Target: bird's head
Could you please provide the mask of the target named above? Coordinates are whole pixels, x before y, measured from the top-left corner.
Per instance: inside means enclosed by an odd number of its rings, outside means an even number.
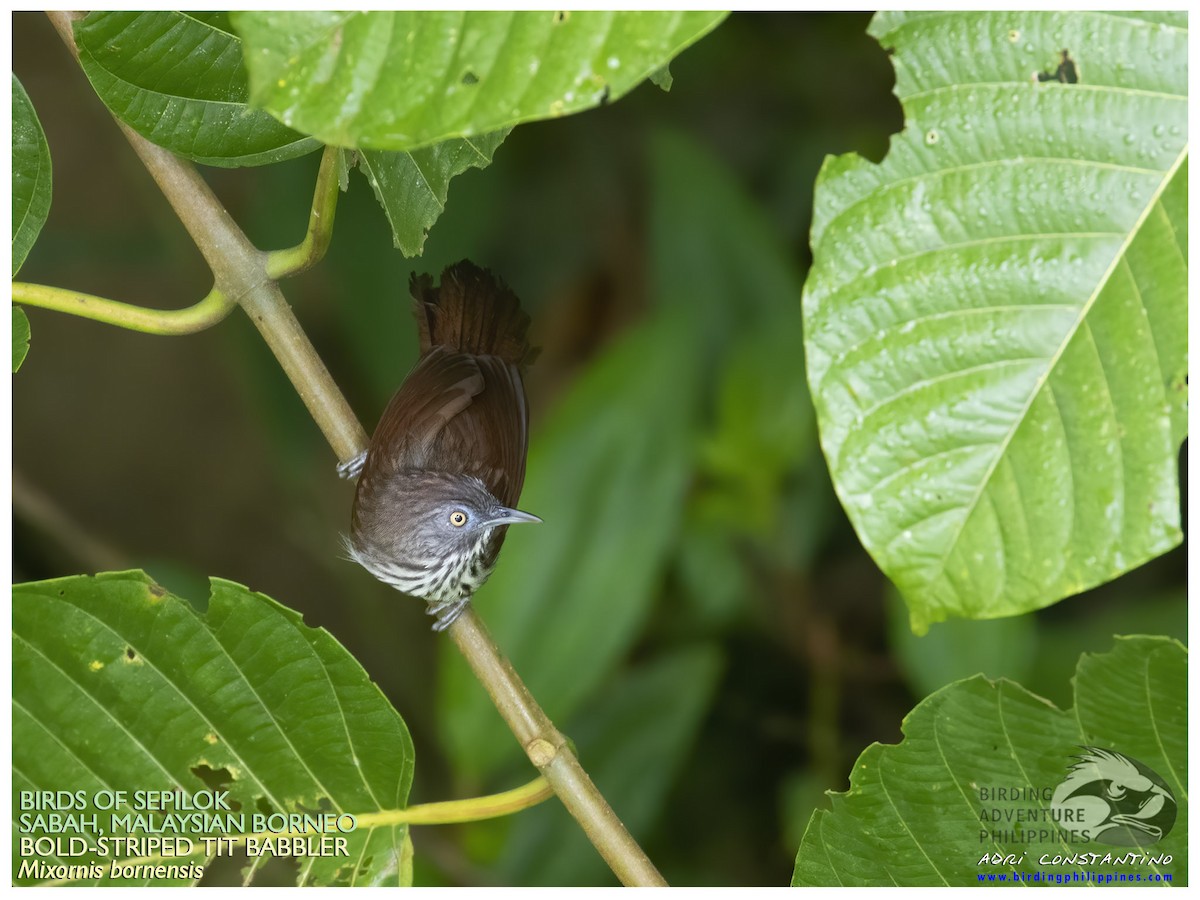
[[[351,555],[380,579],[417,596],[429,596],[453,585],[485,556],[495,530],[510,524],[541,521],[537,516],[505,506],[479,479],[468,475],[421,471],[404,471],[390,475],[380,484],[372,486],[368,499],[364,499],[361,485],[352,528]],[[492,559],[488,559],[484,568],[469,576],[479,584],[487,577]]]
[[[471,476],[421,472],[398,480],[397,488],[406,494],[403,505],[407,507],[407,528],[419,552],[436,552],[439,547],[444,549],[465,548],[483,541],[499,526],[529,522],[542,522],[537,516],[505,506],[489,491],[479,479]]]

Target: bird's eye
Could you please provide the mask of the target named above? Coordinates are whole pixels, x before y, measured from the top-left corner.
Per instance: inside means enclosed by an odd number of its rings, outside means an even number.
[[[449,515],[449,520],[452,525],[457,528],[463,527],[466,524],[468,517],[466,513],[460,510],[455,510]]]

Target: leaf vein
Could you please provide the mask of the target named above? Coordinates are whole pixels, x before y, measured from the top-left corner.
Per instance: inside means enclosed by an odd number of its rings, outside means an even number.
[[[1146,218],[1186,156],[1186,146],[1171,168],[1164,176],[1154,194],[1148,201],[1137,221],[1133,224],[1115,252],[1112,260],[1090,295],[1081,306],[1075,324],[1066,335],[1035,386],[1030,390],[1028,399],[1023,410],[1015,417],[1013,424],[1000,444],[997,454],[981,479],[974,498],[966,507],[967,514],[959,525],[957,533],[949,540],[940,565],[943,569],[950,552],[958,543],[974,508],[990,480],[1001,457],[1006,451],[1037,397],[1049,382],[1050,377],[1078,329],[1085,321],[1105,285],[1110,281],[1113,272],[1123,258]]]
[[[257,776],[219,726],[206,715],[189,695],[151,659],[146,656],[139,647],[133,647],[145,665],[154,671],[168,685],[176,691],[179,697],[183,698],[195,713],[214,733],[224,740],[225,744],[255,784],[262,788],[276,808],[282,810],[287,808]],[[212,638],[214,646],[218,647],[253,694],[277,728],[282,731],[271,712],[259,696],[242,670],[218,641],[209,629],[207,634]],[[122,641],[128,643],[127,639],[108,623],[91,612],[79,606],[74,606],[76,611],[95,622],[99,626]]]
[[[14,696],[11,701],[13,708],[19,710],[35,724],[55,743],[66,753],[76,760],[80,766],[101,784],[108,788],[112,787],[111,783],[88,765],[72,748],[62,741],[60,737],[51,730]],[[15,763],[12,768],[17,771]],[[32,784],[34,779],[28,779]]]
[[[83,683],[69,673],[34,644],[18,632],[13,632],[13,637],[24,644],[33,652],[45,660],[47,664],[56,670],[84,696],[89,700],[122,731],[128,736],[132,744],[140,748],[146,756],[150,760],[166,775],[172,785],[179,786],[176,778],[136,735],[131,732],[115,715],[87,690]]]
[[[890,329],[901,327],[924,325],[928,323],[974,315],[1004,312],[1026,315],[1046,310],[1065,310],[1076,311],[1079,306],[1075,304],[1049,303],[1045,304],[1012,305],[1007,304],[978,307],[961,307],[923,314],[911,319],[892,321],[882,329],[885,333]],[[833,370],[843,365],[848,357],[864,346],[878,339],[877,332],[873,332],[838,353],[831,361],[827,368]],[[814,333],[820,334],[820,322],[814,324]],[[827,302],[828,307],[835,304]]]
[[[368,830],[366,835],[362,842],[361,851],[352,869],[348,885],[352,887],[357,886],[359,873],[375,830],[374,826]]]
[[[1143,670],[1143,681],[1146,697],[1146,706],[1149,713],[1149,719],[1158,748],[1161,756],[1168,766],[1171,775],[1179,789],[1184,801],[1189,800],[1185,781],[1178,774],[1171,756],[1166,749],[1158,722],[1158,716],[1154,708],[1154,694],[1151,689],[1150,676],[1150,667],[1151,657],[1147,656],[1144,661]]]
[[[942,881],[944,885],[949,886],[948,881],[917,839],[896,804],[886,784],[884,776],[885,770],[881,764],[878,770],[879,784],[900,825],[929,865]]]
[[[962,452],[995,445],[994,441],[961,444],[930,454],[921,457],[905,464],[888,474],[869,488],[869,493],[876,493],[888,485],[894,480],[915,468],[949,455]]]
[[[1136,88],[1121,87],[1113,85],[1087,84],[1079,83],[1069,85],[1058,85],[1050,83],[1048,88],[1075,91],[1084,91],[1136,97],[1152,97],[1166,100],[1187,102],[1189,96],[1185,93],[1174,93]],[[981,82],[962,82],[927,89],[903,95],[900,99],[904,101],[923,99],[941,93],[952,93],[966,89],[998,88],[1007,90],[1018,89],[1044,90],[1046,88],[1032,85],[1025,81],[983,81]]]
[[[1044,362],[1047,357],[1021,357],[1012,359],[994,360],[917,380],[876,403],[861,413],[861,417],[864,423],[870,417],[912,394],[932,386],[989,370],[1013,366],[1028,366],[1032,363]]]
[[[997,715],[1002,734],[1008,747],[1012,758],[1026,786],[1032,790],[1037,791],[1030,775],[1025,768],[1020,758],[1015,744],[1009,731],[1004,708],[1004,697],[1003,682],[996,687]],[[1058,842],[1065,852],[1070,853],[1070,848],[1066,842],[1061,836],[1061,830],[1055,829],[1059,835]]]
[[[825,819],[825,815],[822,811],[821,816],[818,820],[818,837],[820,844],[830,868],[839,886],[845,886],[840,876],[840,874],[832,859],[829,849],[828,843],[825,839],[823,826]]]
[[[877,183],[865,194],[840,210],[830,223],[839,220],[858,207],[875,202],[881,194],[923,181],[940,180],[946,176],[979,170],[1031,165],[1055,165],[1076,166],[1090,170],[1107,170],[1132,174],[1160,176],[1164,170],[1066,157],[1040,156],[1017,156],[969,163],[928,170],[891,181]]]

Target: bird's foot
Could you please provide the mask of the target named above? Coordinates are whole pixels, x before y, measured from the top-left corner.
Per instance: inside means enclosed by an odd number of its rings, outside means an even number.
[[[471,601],[469,597],[457,601],[429,604],[427,608],[427,614],[435,617],[435,622],[432,627],[435,632],[441,632],[447,629],[465,610]]]
[[[336,468],[338,476],[344,479],[351,480],[358,477],[366,463],[367,451],[364,450],[352,458],[344,462],[339,463]]]

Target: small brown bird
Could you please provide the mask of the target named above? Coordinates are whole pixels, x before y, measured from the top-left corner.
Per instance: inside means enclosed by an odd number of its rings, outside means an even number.
[[[407,594],[423,598],[439,632],[456,619],[493,570],[509,524],[542,520],[515,508],[523,484],[527,452],[528,412],[522,374],[534,355],[525,336],[530,322],[512,291],[490,273],[465,260],[446,268],[436,289],[428,275],[413,277],[411,284],[420,339],[420,358],[386,407],[365,453],[338,468],[345,478],[360,474],[353,506],[351,531],[347,544],[350,556],[379,580]]]

